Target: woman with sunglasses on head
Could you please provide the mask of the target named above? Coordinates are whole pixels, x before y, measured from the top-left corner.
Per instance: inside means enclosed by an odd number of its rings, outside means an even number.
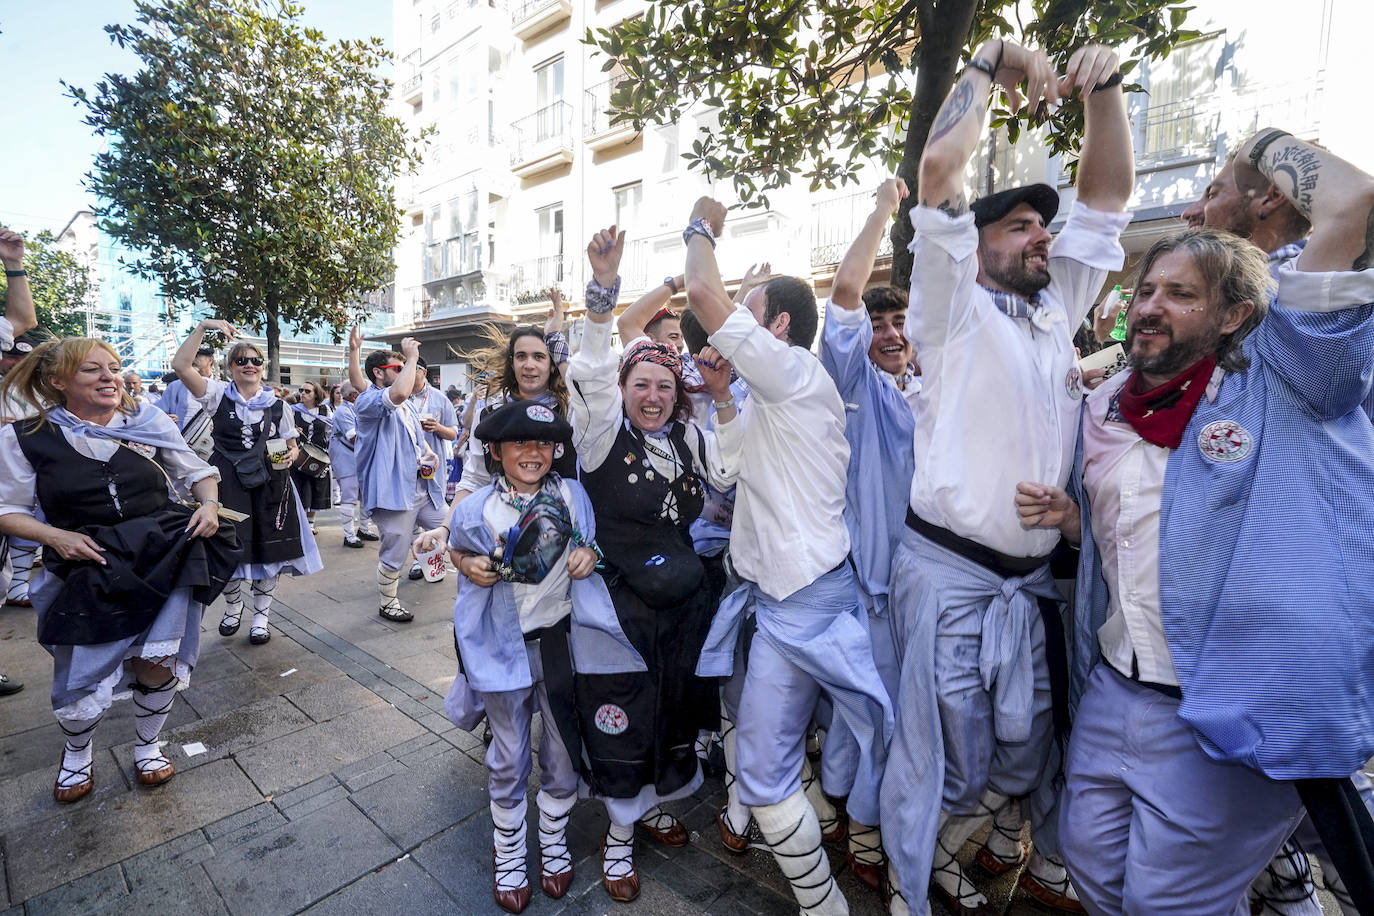
[[[332,410],[326,402],[325,392],[318,383],[307,381],[298,386],[299,401],[292,405],[293,418],[297,431],[298,445],[306,443],[327,454],[332,429]],[[293,466],[290,473],[307,515],[312,534],[318,533],[314,526],[317,511],[331,508],[331,473],[327,468],[322,476],[305,473]]]
[[[33,406],[34,414],[0,428],[0,533],[32,539],[44,546],[44,567],[29,592],[38,615],[37,639],[53,658],[52,707],[67,739],[53,793],[57,803],[76,802],[94,789],[92,740],[96,727],[128,680],[125,663],[131,668],[136,737],[133,754],[137,784],[151,787],[168,781],[175,771],[157,741],[179,686],[184,687],[197,660],[203,603],[213,600],[235,569],[238,557],[231,530],[219,528],[218,472],[192,452],[169,417],[151,404],[136,404],[121,385],[119,356],[109,344],[93,338],[72,338],[40,344],[6,374],[0,398],[14,395]],[[195,510],[173,501],[173,489],[200,502]]]
[[[654,840],[673,847],[687,843],[687,830],[659,804],[694,792],[702,778],[694,744],[700,731],[719,727],[719,698],[714,680],[695,677],[695,668],[713,616],[704,569],[688,531],[703,509],[707,483],[722,491],[730,489],[737,471],[741,435],[730,390],[730,365],[711,348],[701,351],[701,378],[717,407],[715,432],[705,431],[691,421],[692,409],[683,381],[683,361],[676,348],[637,336],[617,360],[610,341],[625,235],[613,228],[599,232],[587,247],[593,278],[587,285],[587,321],[582,347],[568,365],[571,419],[584,483],[596,514],[598,544],[604,553],[605,579],[620,625],[649,667],[644,673],[612,675],[577,674],[577,700],[587,764],[585,776],[593,794],[606,804],[610,822],[603,845],[603,884],[611,898],[624,903],[638,896],[639,883],[633,860],[634,824],[640,823]]]
[[[286,414],[285,405],[263,381],[266,361],[261,349],[247,341],[234,342],[227,353],[226,368],[230,380],[205,379],[191,365],[207,330],[216,330],[233,340],[238,333],[226,320],[204,319],[196,326],[175,354],[171,365],[190,393],[213,417],[214,450],[209,462],[221,472],[221,497],[225,507],[248,515],[235,525],[243,553],[242,561],[225,593],[226,608],[218,629],[222,636],[232,636],[239,630],[245,605],[244,582],[248,582],[253,608],[249,641],[256,646],[270,641],[269,614],[279,574],[305,575],[319,571],[324,566],[288,470],[296,455],[297,426]],[[286,440],[284,455],[269,456],[269,440]]]

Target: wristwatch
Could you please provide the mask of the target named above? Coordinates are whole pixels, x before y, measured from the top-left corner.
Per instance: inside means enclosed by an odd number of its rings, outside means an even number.
[[[663,283],[664,285],[668,286],[673,294],[677,294],[679,292],[674,277],[670,275],[664,278]]]

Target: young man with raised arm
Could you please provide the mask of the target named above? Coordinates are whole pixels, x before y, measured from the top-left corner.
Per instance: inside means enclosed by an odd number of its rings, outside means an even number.
[[[397,594],[400,571],[406,559],[416,523],[426,530],[444,525],[448,518],[440,459],[426,444],[420,415],[410,397],[415,390],[420,343],[411,337],[403,339],[400,353],[384,350],[371,352],[365,362],[366,376],[359,364],[362,335],[356,327],[350,338],[348,359],[350,382],[362,391],[354,404],[357,420],[357,473],[364,506],[381,532],[377,577],[380,599],[378,616],[399,624],[412,621],[414,615],[400,604]]]
[[[1081,541],[1073,664],[1077,704],[1060,813],[1060,848],[1091,912],[1244,912],[1247,887],[1298,823],[1305,803],[1338,867],[1368,876],[1370,859],[1349,834],[1333,840],[1330,818],[1374,830],[1349,777],[1374,754],[1374,651],[1374,585],[1360,560],[1374,552],[1374,432],[1364,411],[1374,359],[1374,179],[1330,153],[1277,130],[1264,130],[1245,144],[1231,164],[1238,184],[1267,179],[1314,227],[1306,247],[1278,267],[1277,295],[1263,251],[1228,232],[1197,228],[1156,243],[1143,259],[1128,316],[1126,345],[1131,367],[1093,392],[1082,417],[1078,464],[1071,479],[1077,504],[1055,482],[1024,482],[1016,495],[1023,523]],[[1374,904],[1370,887],[1348,883],[1358,912]]]
[[[921,357],[923,406],[914,429],[915,468],[905,528],[893,558],[890,603],[901,666],[897,727],[883,784],[883,826],[895,879],[906,903],[919,912],[928,887],[957,913],[984,913],[988,899],[968,880],[954,856],[983,821],[1011,803],[1010,830],[994,834],[983,861],[1003,871],[1021,864],[1019,801],[1042,785],[1066,710],[1062,603],[1047,565],[1058,533],[1022,530],[1010,497],[1020,479],[1067,482],[1083,388],[1071,338],[1108,274],[1125,260],[1119,241],[1133,179],[1132,147],[1115,51],[1097,45],[1078,50],[1061,78],[1043,53],[994,38],[975,53],[938,114],[920,164],[919,205],[910,212],[915,231],[908,336]],[[1014,188],[967,203],[962,175],[983,130],[990,89],[1004,88],[1013,107],[1054,103],[1074,93],[1083,99],[1086,126],[1073,208],[1053,246],[1047,227],[1058,211],[1058,194],[1043,183]],[[1036,850],[1021,886],[1044,903],[1070,910],[1079,908],[1060,864],[1048,858],[1056,843],[1043,805],[1031,805]]]
[[[704,197],[697,202],[684,232],[688,304],[716,347],[750,386],[750,400],[742,416],[743,453],[730,541],[731,563],[744,584],[722,600],[697,669],[700,676],[731,676],[741,625],[751,610],[757,627],[747,650],[747,668],[736,714],[739,797],[751,810],[805,914],[848,914],[847,902],[829,872],[816,813],[802,792],[801,775],[807,727],[822,689],[834,702],[836,725],[856,736],[860,761],[848,808],[861,823],[877,825],[879,781],[892,721],[891,705],[874,666],[867,620],[847,558],[851,542],[843,519],[849,448],[844,436],[844,406],[834,383],[809,348],[815,337],[818,316],[813,290],[797,277],[775,277],[752,290],[738,308],[724,289],[714,251],[727,212],[721,203]]]

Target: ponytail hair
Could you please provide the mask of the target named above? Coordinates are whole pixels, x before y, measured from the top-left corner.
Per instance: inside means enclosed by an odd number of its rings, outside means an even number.
[[[52,406],[66,406],[65,394],[53,385],[53,379],[70,380],[95,350],[100,350],[119,361],[119,355],[109,343],[101,339],[86,337],[72,337],[43,342],[11,369],[0,383],[0,400],[17,397],[29,403],[37,413],[39,426],[47,422],[47,411]],[[137,405],[125,389],[116,374],[121,397],[117,410],[129,417],[137,413]]]

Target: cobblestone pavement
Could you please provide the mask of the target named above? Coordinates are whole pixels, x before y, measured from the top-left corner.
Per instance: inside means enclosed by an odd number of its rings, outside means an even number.
[[[162,788],[136,788],[132,774],[133,721],[129,702],[117,703],[96,732],[93,795],[72,806],[56,806],[50,795],[63,740],[49,706],[51,659],[36,643],[33,612],[11,607],[0,609],[0,671],[26,684],[24,692],[0,700],[0,916],[149,911],[182,914],[242,914],[501,913],[491,898],[491,836],[481,738],[454,727],[443,714],[443,697],[456,671],[452,631],[453,574],[441,584],[402,581],[401,599],[417,616],[411,625],[390,624],[376,616],[375,549],[345,550],[337,526],[325,524],[319,537],[327,568],[315,576],[281,581],[272,618],[273,638],[265,647],[249,645],[247,621],[235,638],[218,636],[219,604],[209,609],[202,626],[202,654],[190,688],[180,694],[163,735],[179,775]],[[720,779],[709,777],[697,795],[671,806],[691,831],[690,846],[665,850],[640,837],[635,854],[643,891],[634,905],[615,905],[600,887],[598,845],[607,820],[599,804],[583,800],[574,811],[569,835],[577,877],[564,900],[550,901],[535,888],[529,914],[793,914],[797,909],[771,856],[763,849],[732,856],[719,843],[713,817],[725,794]],[[844,870],[842,854],[829,852],[855,916],[882,913],[881,900]],[[1003,913],[1041,913],[1013,890],[1015,874],[987,884]],[[531,852],[537,815],[531,792]],[[187,746],[197,742],[206,750],[188,757]]]

